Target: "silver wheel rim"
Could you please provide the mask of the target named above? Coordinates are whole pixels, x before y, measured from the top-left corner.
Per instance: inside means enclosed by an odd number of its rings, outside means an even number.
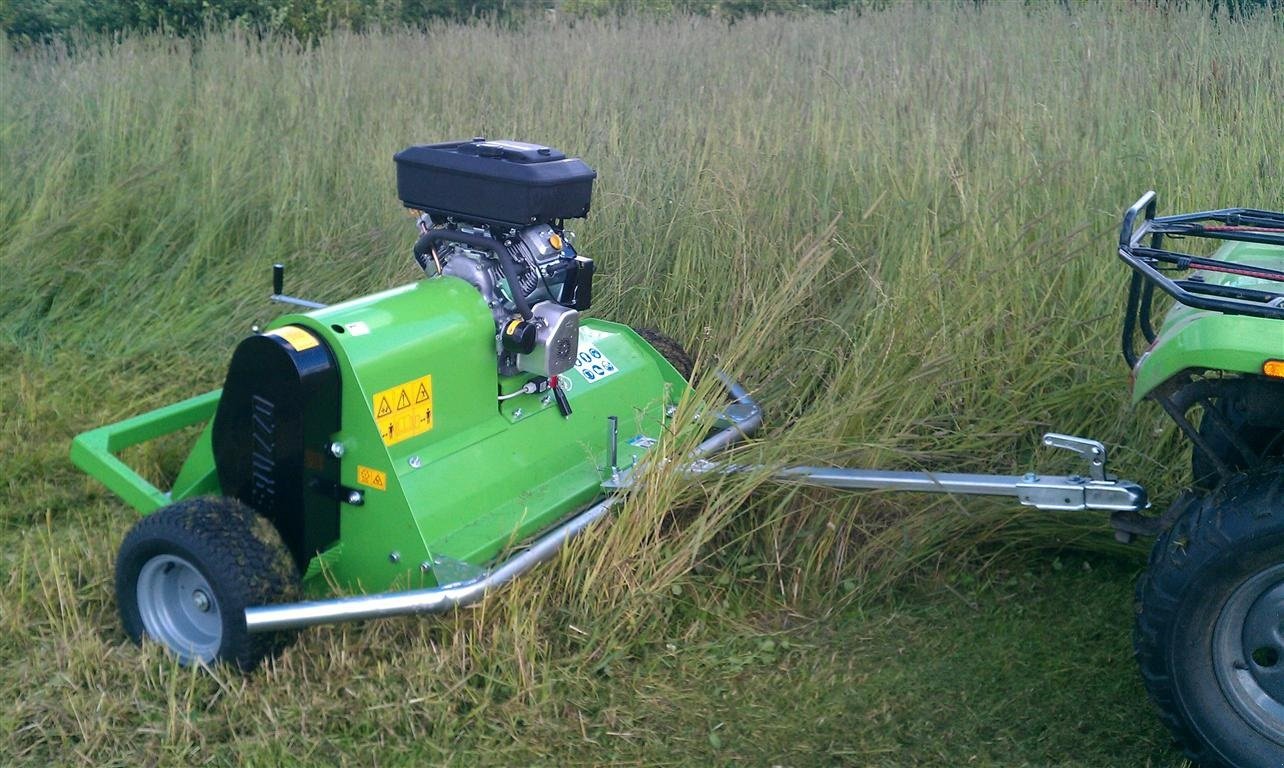
[[[1214,628],[1212,649],[1214,669],[1223,692],[1239,715],[1270,740],[1284,745],[1284,609],[1284,562],[1261,571],[1239,586],[1226,602]]]
[[[217,600],[207,580],[189,561],[176,556],[167,554],[154,556],[143,565],[137,581],[136,596],[142,622],[148,636],[172,650],[184,665],[195,661],[212,662],[216,656],[222,641],[222,620]]]

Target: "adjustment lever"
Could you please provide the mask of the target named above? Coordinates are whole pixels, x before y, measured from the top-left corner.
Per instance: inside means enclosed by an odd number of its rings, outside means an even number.
[[[1095,440],[1057,433],[1046,433],[1042,440],[1043,444],[1048,447],[1066,449],[1074,452],[1085,458],[1090,464],[1090,474],[1093,480],[1104,481],[1108,479],[1106,472],[1107,450],[1104,444]]]
[[[325,304],[287,295],[283,292],[285,266],[276,262],[273,266],[273,292],[268,298],[272,301],[297,306],[309,309],[318,309],[327,308]]]

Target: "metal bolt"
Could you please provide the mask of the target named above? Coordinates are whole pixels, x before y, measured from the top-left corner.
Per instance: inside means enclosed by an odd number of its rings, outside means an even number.
[[[421,572],[426,573],[430,572],[432,568],[431,561],[423,561],[420,565]]]
[[[1027,473],[1023,475],[1023,480],[1026,482],[1033,482],[1037,480],[1037,476],[1033,473]]]
[[[513,411],[512,416],[515,419],[520,419],[523,415],[523,410],[519,408]]]
[[[390,552],[388,558],[390,563],[395,564],[399,562],[401,557],[399,552],[394,550]]]
[[[412,455],[408,460],[408,465],[413,469],[419,469],[422,465],[422,461],[421,457],[417,455]]]
[[[361,491],[349,491],[347,498],[348,503],[354,505],[359,505],[362,503],[363,499]]]
[[[677,407],[672,404],[668,404],[665,409],[665,413],[666,417],[671,417],[677,412]]]
[[[552,399],[551,395],[546,395],[540,399],[543,406],[547,406],[551,403]]]
[[[329,453],[336,458],[342,458],[346,451],[345,446],[340,442],[336,441],[329,444]]]
[[[193,591],[192,598],[194,606],[201,612],[209,612],[211,605],[210,597],[202,590],[198,589]]]

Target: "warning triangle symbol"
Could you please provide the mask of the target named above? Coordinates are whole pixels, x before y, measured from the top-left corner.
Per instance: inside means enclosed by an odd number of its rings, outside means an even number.
[[[397,409],[400,410],[409,407],[411,404],[406,392],[403,388],[400,392],[400,396],[397,402]]]
[[[423,402],[429,399],[429,394],[424,384],[420,382],[415,402],[418,403]]]
[[[377,413],[377,417],[383,417],[392,413],[392,410],[386,397],[381,398],[381,399]]]

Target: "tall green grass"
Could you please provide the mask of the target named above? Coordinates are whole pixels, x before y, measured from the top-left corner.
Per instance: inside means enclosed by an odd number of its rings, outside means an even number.
[[[708,18],[576,20],[573,25],[439,26],[426,33],[335,34],[312,46],[231,32],[190,40],[135,36],[76,49],[0,50],[0,411],[0,469],[8,484],[0,519],[0,681],[25,693],[6,716],[12,755],[28,760],[192,763],[218,742],[289,756],[344,722],[338,755],[357,745],[465,741],[477,712],[512,698],[545,706],[580,667],[595,675],[693,621],[670,606],[718,570],[736,581],[691,599],[704,617],[724,599],[820,616],[918,565],[968,556],[977,542],[1001,548],[1110,540],[1099,520],[1020,514],[1007,504],[765,488],[752,477],[694,486],[661,473],[627,504],[620,523],[576,543],[563,559],[478,609],[443,619],[318,630],[256,681],[185,671],[126,646],[112,613],[110,562],[130,513],[65,462],[66,443],[75,432],[218,385],[234,342],[279,310],[266,303],[271,263],[287,263],[287,291],[329,302],[417,278],[407,254],[414,231],[395,197],[391,153],[410,143],[479,135],[538,140],[583,157],[600,172],[591,217],[575,224],[577,247],[600,265],[594,314],[667,331],[712,365],[733,369],[767,408],[766,439],[746,449],[757,460],[996,471],[1072,470],[1070,459],[1033,453],[1047,428],[1093,435],[1115,445],[1119,473],[1148,482],[1161,503],[1183,482],[1182,443],[1153,412],[1132,410],[1116,345],[1124,276],[1111,247],[1120,212],[1147,188],[1159,189],[1164,211],[1241,205],[1284,208],[1284,47],[1278,23],[1219,23],[1202,10],[1163,13],[1132,5],[1061,8],[912,4],[877,13],[746,19],[729,27]],[[519,723],[489,723],[497,739],[521,734]],[[409,708],[393,708],[388,690],[411,691]],[[171,467],[180,454],[161,452],[143,460]]]

